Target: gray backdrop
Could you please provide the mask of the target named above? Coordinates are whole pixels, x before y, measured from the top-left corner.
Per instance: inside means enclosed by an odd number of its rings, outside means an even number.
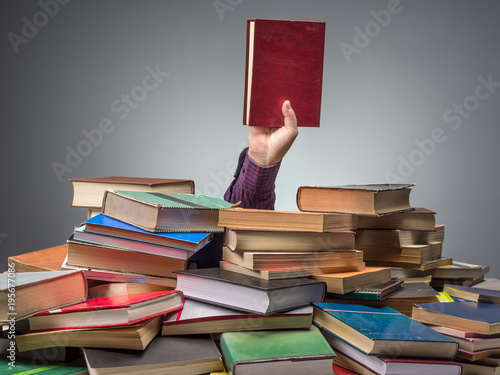
[[[86,209],[70,208],[73,191],[68,179],[114,175],[195,179],[197,192],[221,197],[232,176],[239,152],[246,144],[248,128],[242,125],[246,19],[269,18],[326,21],[326,44],[321,128],[303,128],[283,162],[277,181],[277,210],[296,210],[295,194],[299,185],[331,185],[393,181],[415,183],[410,203],[437,211],[437,221],[446,227],[443,255],[459,260],[491,266],[490,276],[500,277],[497,239],[499,139],[500,55],[497,38],[500,33],[500,3],[496,1],[418,0],[290,1],[274,0],[136,1],[132,0],[34,1],[4,0],[0,2],[1,179],[0,252],[4,269],[7,256],[63,244],[74,228],[86,218]]]

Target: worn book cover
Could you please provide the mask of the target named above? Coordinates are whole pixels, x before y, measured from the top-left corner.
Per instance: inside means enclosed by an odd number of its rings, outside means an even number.
[[[317,21],[303,21],[259,19],[248,19],[247,25],[245,83],[243,124],[253,126],[263,126],[268,127],[283,126],[284,119],[281,110],[284,100],[290,100],[298,121],[298,126],[307,127],[320,127],[324,52],[326,22]]]
[[[313,303],[314,309],[313,322],[319,326],[331,332],[360,350],[367,354],[387,355],[397,350],[398,356],[453,358],[458,349],[458,343],[424,325],[389,307],[376,308],[363,305],[320,302],[321,303]]]

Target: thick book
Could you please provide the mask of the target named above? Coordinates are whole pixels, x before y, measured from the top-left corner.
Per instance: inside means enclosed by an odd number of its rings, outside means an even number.
[[[366,264],[370,266],[402,267],[409,270],[418,271],[429,271],[437,268],[443,266],[448,265],[452,263],[453,259],[448,257],[442,257],[416,263],[411,259],[404,259],[404,261],[396,261],[389,259],[378,259],[366,260]],[[436,250],[439,251],[439,248]],[[407,261],[410,260],[410,262]]]
[[[87,298],[87,281],[83,272],[79,271],[40,271],[42,272],[0,273],[0,322],[6,322],[13,319],[18,320],[25,317],[45,310],[72,304],[83,301]]]
[[[500,305],[488,303],[464,302],[455,302],[441,303],[429,303],[419,304],[414,306],[412,316],[415,320],[426,324],[439,325],[445,326],[461,330],[472,331],[482,334],[496,334],[500,333]]]
[[[293,211],[267,210],[255,209],[236,208],[228,210],[221,210],[219,213],[219,226],[235,228],[248,229],[280,230],[287,231],[314,232],[327,232],[349,230],[355,229],[357,225],[357,216],[344,214],[320,213]]]
[[[182,193],[193,194],[195,189],[193,180],[185,179],[147,178],[138,177],[116,176],[105,177],[72,179],[68,180],[73,184],[73,198],[72,207],[101,208],[102,206],[104,192],[109,189],[115,190],[145,191],[167,193]]]
[[[105,246],[127,250],[140,252],[148,254],[153,254],[162,255],[187,260],[192,256],[196,254],[196,250],[191,250],[168,246],[126,238],[100,234],[86,231],[86,225],[81,225],[73,231],[72,240],[101,246]]]
[[[313,323],[339,337],[364,353],[389,356],[395,353],[399,356],[443,358],[451,359],[457,352],[459,346],[455,341],[389,307],[376,308],[363,305],[349,304],[350,305],[323,302],[314,304]]]
[[[155,337],[145,350],[141,351],[85,348],[84,353],[87,366],[90,374],[94,375],[149,374],[206,374],[211,372],[224,370],[220,352],[215,343],[209,335],[194,335],[192,336],[171,336],[167,337],[159,336]]]
[[[366,229],[407,230],[413,230],[430,231],[434,230],[436,226],[435,211],[422,207],[415,207],[413,210],[400,213],[396,213],[389,215],[374,216],[362,215],[358,217],[358,229]]]
[[[109,190],[104,193],[103,206],[103,214],[139,227],[152,232],[163,231],[222,232],[223,228],[218,225],[219,210],[231,208],[235,205],[218,198],[201,195],[156,193],[129,191],[118,190],[114,191]]]
[[[283,125],[284,119],[281,110],[284,100],[290,100],[298,120],[298,126],[307,127],[320,127],[325,36],[326,23],[319,21],[309,21],[254,19],[248,19],[247,24],[245,82],[243,114],[243,124],[253,126],[275,127]]]
[[[454,260],[450,265],[441,266],[435,269],[432,273],[433,278],[448,279],[459,279],[464,278],[473,279],[482,277],[490,271],[490,267],[481,265],[462,262]]]
[[[175,271],[187,268],[187,260],[172,257],[160,254],[152,254],[113,247],[100,245],[77,241],[70,237],[68,241],[68,251],[67,266],[72,266],[76,267],[106,271],[114,271],[155,276],[175,278]]]
[[[330,346],[317,327],[311,325],[309,329],[303,330],[264,331],[252,332],[226,332],[221,335],[220,340],[221,351],[227,368],[233,375],[260,374],[277,374],[300,375],[307,373],[318,375],[333,375],[333,369],[332,365],[335,354]]]
[[[307,232],[276,230],[243,229],[226,227],[224,233],[224,245],[236,252],[253,251],[280,251],[291,252],[296,251],[303,252],[312,251],[310,252],[339,250],[347,250],[355,248],[355,231],[315,232]]]
[[[445,284],[443,290],[443,291],[447,293],[453,297],[465,299],[477,302],[500,304],[500,290],[495,290],[476,287],[470,287],[466,286]]]
[[[437,327],[430,327],[435,330],[447,336],[459,344],[459,349],[465,351],[473,353],[474,352],[481,352],[491,350],[500,350],[500,337],[483,337],[479,338],[477,337],[469,338],[459,337],[449,333],[447,333]]]
[[[13,269],[17,272],[28,272],[51,271],[59,271],[64,260],[67,255],[67,243],[22,254],[9,256],[8,259],[8,264],[14,264]]]
[[[302,329],[309,328],[312,323],[312,306],[309,306],[280,313],[276,313],[267,315],[247,313],[188,299],[186,299],[183,308],[178,311],[167,314],[163,322],[162,335],[166,336],[175,335],[185,335],[211,333],[209,334],[236,331],[247,331],[281,329]]]
[[[360,288],[366,287],[370,285],[390,281],[390,269],[382,267],[366,267],[363,269],[358,271],[346,272],[339,272],[323,274],[315,274],[312,278],[326,283],[328,293],[334,293],[343,294],[354,291]]]
[[[108,297],[90,298],[83,302],[39,313],[27,318],[30,331],[61,329],[93,328],[117,326],[132,325],[153,317],[181,309],[184,302],[182,292],[174,290],[121,295]]]
[[[381,246],[377,243],[370,245],[356,245],[356,248],[363,251],[365,261],[368,262],[379,262],[377,263],[387,262],[389,267],[392,264],[416,265],[418,266],[427,262],[433,261],[442,257],[442,243],[440,242],[418,245],[413,245],[397,248],[393,248]]]
[[[356,248],[362,249],[361,246],[370,245],[376,245],[379,247],[399,248],[409,246],[426,244],[444,241],[444,225],[436,225],[434,230],[411,230],[389,229],[360,229],[356,230]]]
[[[321,264],[316,267],[303,267],[299,265],[293,268],[281,269],[265,269],[253,270],[232,262],[222,260],[219,264],[220,268],[225,270],[239,273],[254,277],[268,280],[279,279],[286,279],[302,277],[307,277],[320,274],[340,272],[347,272],[363,270],[365,267],[363,261],[358,264],[346,265],[339,264],[327,267],[323,267]]]
[[[363,267],[363,252],[356,250],[325,251],[317,252],[252,252],[248,251],[240,253],[234,252],[224,246],[223,249],[222,259],[237,264],[252,270],[265,270],[270,269],[279,270],[283,270],[300,267],[315,268],[333,268],[337,266],[359,268]]]
[[[19,351],[24,351],[62,346],[69,347],[115,348],[119,349],[144,350],[155,336],[161,331],[162,317],[161,315],[133,325],[101,328],[77,329],[66,329],[35,332],[17,335],[16,340]]]
[[[324,283],[306,278],[275,280],[265,280],[216,268],[204,268],[206,269],[187,270],[177,272],[177,289],[183,291],[184,297],[232,309],[262,314],[269,314],[304,307],[315,301],[321,301],[325,298],[326,288]]]
[[[384,356],[376,355],[368,355],[351,345],[341,339],[327,330],[321,329],[322,333],[337,355],[333,362],[347,368],[353,371],[357,374],[368,375],[415,375],[419,374],[454,375],[462,375],[461,364],[452,360],[445,360],[434,358],[424,358],[406,357],[398,356],[397,354]]]
[[[313,212],[328,212],[378,216],[409,211],[413,209],[410,203],[410,196],[411,188],[415,184],[367,184],[363,185],[323,186],[299,186],[296,197],[299,210]]]
[[[102,214],[99,214],[85,221],[85,231],[87,232],[140,241],[194,251],[200,248],[212,239],[213,234],[209,232],[150,232],[124,222]]]

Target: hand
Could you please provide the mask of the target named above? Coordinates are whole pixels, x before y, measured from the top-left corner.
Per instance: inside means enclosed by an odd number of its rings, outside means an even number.
[[[250,126],[248,138],[249,145],[248,156],[256,163],[262,166],[268,166],[280,162],[290,148],[298,134],[297,121],[295,114],[288,100],[282,104],[282,112],[284,116],[284,126],[280,127],[268,127]]]

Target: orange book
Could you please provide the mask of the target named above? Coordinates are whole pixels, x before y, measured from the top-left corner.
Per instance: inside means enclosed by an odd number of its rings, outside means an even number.
[[[68,253],[68,244],[63,244],[52,247],[9,257],[7,262],[10,264],[14,263],[14,268],[16,272],[26,272],[49,271],[56,271],[61,270],[61,267]]]

